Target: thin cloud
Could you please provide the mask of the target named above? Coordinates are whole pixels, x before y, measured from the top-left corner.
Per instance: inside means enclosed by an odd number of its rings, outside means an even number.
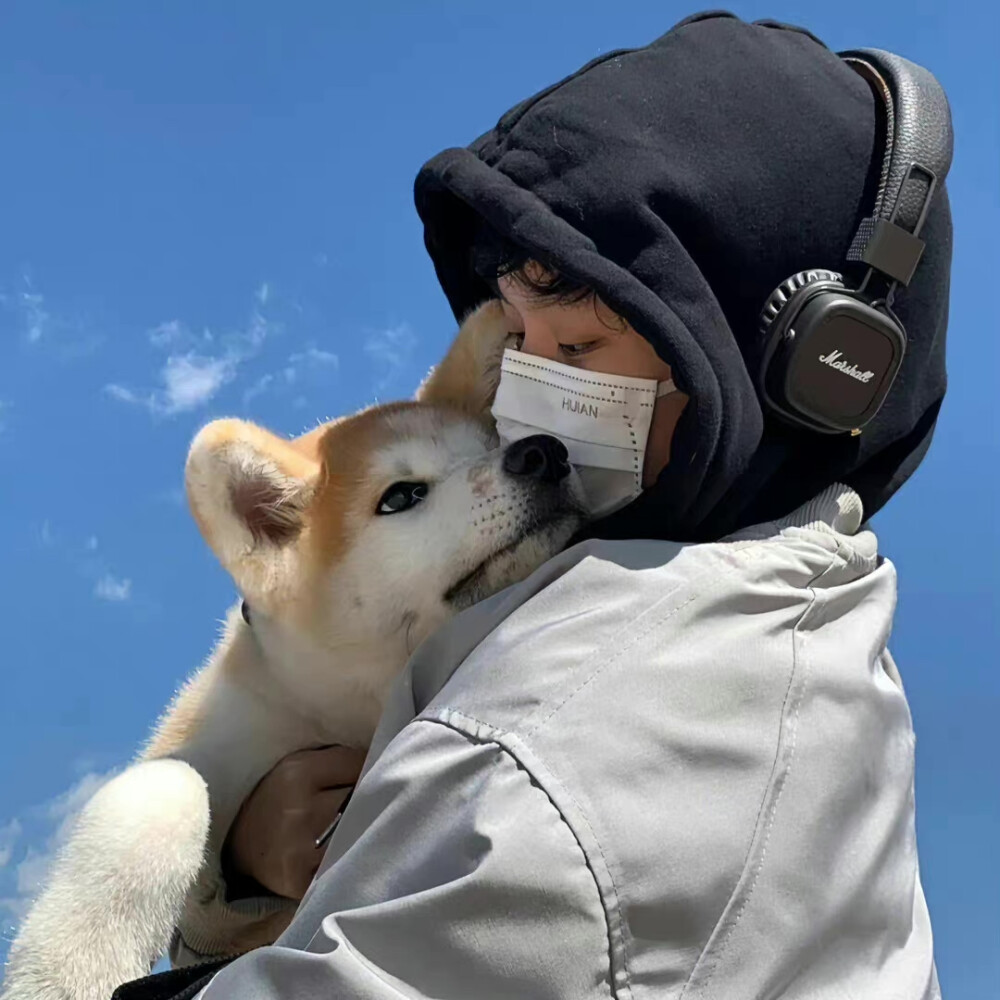
[[[197,408],[210,400],[224,384],[234,378],[237,361],[233,358],[223,358],[203,357],[193,354],[168,358],[162,374],[165,385],[163,410],[169,415]]]
[[[254,399],[269,391],[276,384],[276,376],[272,373],[268,373],[256,379],[256,382],[245,390],[243,394],[243,405],[246,406]]]
[[[177,320],[172,320],[161,323],[147,332],[147,338],[152,345],[160,348],[174,345],[189,339],[190,335],[184,326]]]
[[[0,309],[11,317],[15,328],[24,342],[33,350],[41,350],[58,361],[69,362],[92,354],[103,342],[103,336],[95,332],[81,316],[68,314],[65,310],[52,306],[45,295],[35,286],[30,274],[26,272],[21,275],[20,286],[15,292],[0,295]]]
[[[105,386],[104,391],[110,396],[123,402],[134,404],[139,404],[144,402],[143,398],[131,390],[118,384],[112,383]]]
[[[38,529],[38,542],[45,547],[50,547],[54,545],[56,540],[50,521],[45,518]]]
[[[206,329],[198,333],[193,332],[183,322],[173,319],[161,323],[146,332],[147,340],[152,347],[161,350],[168,350],[172,353],[196,353],[201,352],[210,353],[216,349],[216,338],[210,330]]]
[[[369,335],[364,344],[364,350],[375,364],[380,373],[376,381],[376,392],[382,392],[395,383],[409,361],[417,342],[417,337],[408,323],[403,323]]]
[[[190,353],[168,357],[160,372],[162,387],[143,393],[116,383],[107,384],[103,390],[111,397],[125,403],[143,406],[153,415],[168,417],[195,409],[208,403],[222,387],[235,377],[239,361],[234,357],[213,357]]]
[[[109,573],[105,573],[97,582],[94,589],[94,597],[111,602],[127,602],[131,597],[132,581],[127,578],[118,579]]]
[[[289,358],[289,362],[294,365],[331,366],[335,368],[339,368],[339,357],[335,353],[309,346],[304,352],[294,353]]]
[[[36,344],[45,338],[50,329],[52,318],[50,311],[46,306],[45,296],[34,287],[30,274],[24,272],[20,278],[20,289],[9,294],[0,294],[0,308],[12,315],[22,337],[30,344]]]
[[[0,870],[6,868],[14,854],[15,847],[22,835],[23,829],[20,819],[14,818],[0,828]]]
[[[257,397],[272,391],[286,390],[317,378],[325,383],[331,375],[339,370],[339,357],[335,353],[310,346],[305,349],[291,354],[280,370],[262,375],[243,394],[244,407]],[[297,407],[306,405],[304,397],[298,396],[293,404]]]
[[[158,374],[158,384],[155,388],[139,390],[116,382],[106,384],[103,391],[110,397],[124,403],[145,408],[155,417],[170,417],[204,407],[228,384],[235,380],[242,365],[260,352],[266,340],[281,327],[270,320],[255,306],[245,328],[218,336],[207,329],[196,335],[178,319],[168,320],[147,331],[147,340],[154,349],[169,352]],[[269,287],[265,282],[254,294],[255,302],[261,307],[270,297]]]
[[[27,338],[30,343],[37,343],[47,333],[51,317],[45,306],[45,300],[43,295],[32,290],[29,277],[25,276],[25,281],[29,290],[21,292],[20,297],[25,324],[25,330]]]
[[[228,343],[230,352],[244,360],[256,353],[270,335],[278,330],[277,325],[273,323],[258,310],[255,310],[246,329],[230,335],[225,339]]]
[[[94,599],[116,604],[129,603],[132,610],[144,613],[154,606],[142,592],[138,598],[134,592],[132,579],[117,574],[114,567],[101,551],[97,534],[91,534],[80,541],[79,536],[70,537],[67,531],[46,518],[40,522],[30,523],[29,528],[39,547],[50,550],[45,556],[62,563],[85,588],[84,594],[88,593]]]

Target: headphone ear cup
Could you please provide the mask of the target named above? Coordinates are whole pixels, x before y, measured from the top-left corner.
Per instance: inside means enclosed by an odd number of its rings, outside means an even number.
[[[834,283],[843,289],[843,277],[839,273],[823,269],[809,269],[799,272],[782,282],[769,296],[762,310],[760,318],[760,327],[766,341],[770,336],[772,327],[790,301],[804,288],[819,281]]]
[[[824,434],[857,433],[877,413],[897,374],[905,348],[905,332],[891,313],[876,308],[845,287],[836,273],[817,269],[798,273],[785,281],[769,298],[760,320],[767,338],[757,386],[764,406],[787,421]]]
[[[822,282],[833,289],[846,290],[840,273],[820,268],[812,268],[797,273],[786,279],[770,294],[760,314],[759,321],[764,347],[758,378],[758,393],[766,408],[795,423],[804,423],[816,430],[823,430],[790,409],[785,390],[788,366],[795,335],[792,324],[803,303],[803,290]]]

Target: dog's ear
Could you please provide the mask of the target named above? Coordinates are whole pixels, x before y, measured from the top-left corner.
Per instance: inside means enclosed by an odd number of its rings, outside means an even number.
[[[304,515],[312,498],[320,469],[320,461],[307,450],[245,421],[225,419],[211,422],[198,433],[190,447],[185,473],[187,496],[194,517],[204,537],[245,597],[250,601],[266,599],[268,594],[281,586],[292,567],[296,541],[304,526]]]
[[[479,419],[489,419],[489,413],[500,377],[500,366],[504,349],[516,341],[518,335],[509,333],[509,322],[505,319],[499,300],[489,300],[466,317],[444,359],[432,369],[415,394],[419,401],[455,407]]]

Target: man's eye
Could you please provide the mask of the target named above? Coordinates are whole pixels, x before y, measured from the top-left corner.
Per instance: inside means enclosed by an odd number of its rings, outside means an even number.
[[[397,513],[412,508],[425,499],[428,493],[428,485],[424,483],[417,483],[399,482],[390,486],[381,497],[377,507],[376,513],[381,515]]]
[[[561,344],[560,348],[563,353],[570,357],[574,357],[582,355],[593,349],[597,345],[598,341],[590,341],[577,344]]]

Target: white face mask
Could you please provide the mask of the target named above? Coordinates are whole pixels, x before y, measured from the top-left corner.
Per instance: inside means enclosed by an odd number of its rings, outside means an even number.
[[[500,379],[492,410],[503,446],[530,435],[547,434],[558,438],[567,448],[569,460],[578,474],[586,495],[585,502],[591,516],[603,516],[625,505],[641,493],[644,458],[655,400],[677,390],[672,380],[663,382],[588,371],[508,349],[503,354]]]

